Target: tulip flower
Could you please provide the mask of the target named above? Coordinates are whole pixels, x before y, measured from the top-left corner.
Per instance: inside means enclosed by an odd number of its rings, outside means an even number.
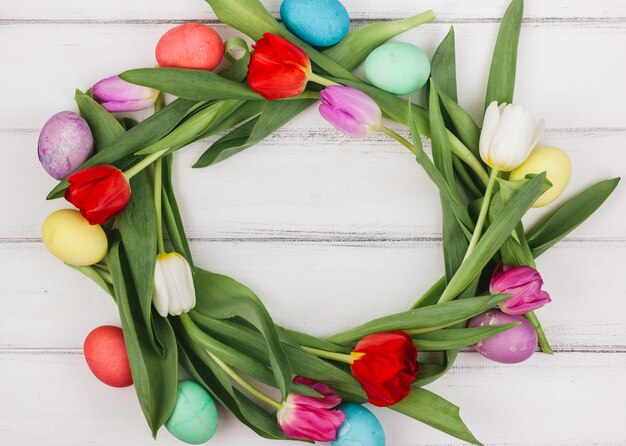
[[[268,100],[291,97],[300,94],[304,91],[311,72],[311,63],[307,54],[301,49],[289,41],[277,35],[270,33],[265,33],[261,39],[253,46],[254,50],[248,68],[248,83],[251,89],[260,94]]]
[[[490,283],[490,292],[493,294],[511,294],[512,296],[499,304],[500,309],[505,313],[512,315],[522,315],[543,306],[551,301],[549,294],[541,289],[543,281],[538,271],[528,266],[511,267],[506,265],[499,265],[493,273]]]
[[[402,331],[394,331],[375,334],[364,337],[356,346],[351,354],[353,360],[351,366],[352,374],[361,384],[371,404],[384,407],[396,404],[407,396],[411,390],[411,386],[420,370],[417,360],[418,353],[409,335]]]
[[[353,137],[360,138],[367,137],[372,133],[378,131],[381,127],[382,113],[376,102],[366,94],[356,89],[350,87],[338,85],[333,85],[325,88],[320,94],[321,104],[319,107],[320,114],[337,129]]]
[[[334,393],[330,387],[325,384],[316,382],[308,378],[298,376],[293,379],[294,383],[307,385],[324,396],[319,398],[292,393],[289,394],[277,413],[278,424],[285,433],[291,438],[324,442],[334,441],[337,436],[337,431],[345,419],[343,412],[334,408],[341,403],[340,397]]]
[[[136,85],[122,80],[119,76],[115,75],[101,80],[92,86],[93,98],[104,107],[108,112],[126,112],[142,110],[151,107],[155,102],[158,96],[159,91],[152,88]]]
[[[78,208],[85,219],[91,224],[103,224],[111,217],[121,212],[127,204],[131,195],[131,189],[127,178],[122,171],[111,165],[99,165],[74,172],[67,179],[69,185],[65,192],[65,199]]]
[[[178,316],[194,308],[196,303],[195,289],[191,269],[188,263],[183,256],[175,252],[158,254],[155,268],[154,279],[153,304],[159,314],[163,317],[167,317],[168,314]]]
[[[545,127],[543,120],[536,120],[530,112],[522,106],[502,103],[499,107],[495,101],[488,106],[485,115],[479,145],[480,155],[484,162],[493,168],[502,171],[512,171],[526,160],[542,135]]]

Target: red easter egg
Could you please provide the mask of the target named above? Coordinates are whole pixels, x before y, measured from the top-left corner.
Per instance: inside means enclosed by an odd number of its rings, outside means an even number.
[[[198,23],[187,23],[175,27],[166,32],[160,39],[156,48],[156,59],[160,67],[175,67],[196,69],[213,70],[220,64],[224,54],[224,46],[220,35],[210,26]]]
[[[92,372],[99,380],[108,385],[114,387],[126,387],[132,385],[133,381],[127,352],[122,331],[119,327],[109,326],[101,326],[90,332],[86,338],[84,344],[84,355],[88,366]]]

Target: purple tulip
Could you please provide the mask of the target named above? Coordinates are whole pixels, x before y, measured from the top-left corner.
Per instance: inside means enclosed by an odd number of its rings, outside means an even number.
[[[382,112],[374,100],[364,93],[356,89],[349,87],[336,85],[327,87],[320,93],[320,98],[322,103],[319,108],[320,114],[337,129],[351,136],[358,138],[363,138],[380,129],[382,116]]]
[[[92,86],[94,99],[104,107],[108,112],[126,112],[142,110],[148,108],[154,104],[158,95],[158,90],[129,83],[121,79],[119,76],[115,75],[101,80]]]
[[[499,304],[500,309],[505,313],[512,315],[522,315],[543,306],[551,301],[549,294],[541,289],[543,281],[538,271],[533,268],[526,266],[512,267],[504,265],[499,265],[493,273],[490,284],[490,292],[493,294],[510,294],[513,296]]]

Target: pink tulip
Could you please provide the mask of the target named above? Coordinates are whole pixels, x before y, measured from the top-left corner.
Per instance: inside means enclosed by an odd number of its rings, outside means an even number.
[[[337,85],[326,87],[320,94],[321,104],[319,108],[320,114],[337,129],[351,136],[358,138],[363,138],[380,129],[382,116],[382,113],[375,101],[366,94],[356,89],[349,87]]]
[[[126,112],[142,110],[148,108],[154,104],[158,95],[158,90],[129,83],[121,79],[119,76],[115,75],[101,80],[92,86],[93,98],[104,107],[108,112]]]
[[[543,306],[551,301],[549,294],[541,289],[543,281],[538,271],[533,268],[527,266],[511,267],[504,265],[499,265],[493,273],[490,284],[490,292],[493,294],[510,294],[513,296],[499,304],[500,309],[505,313],[512,315],[522,315]]]
[[[324,442],[334,441],[337,435],[337,431],[345,419],[343,412],[334,408],[341,403],[340,397],[334,393],[330,387],[325,384],[316,382],[308,378],[298,376],[294,379],[294,383],[303,384],[309,386],[324,396],[319,398],[290,393],[277,413],[278,423],[283,431],[291,438]]]

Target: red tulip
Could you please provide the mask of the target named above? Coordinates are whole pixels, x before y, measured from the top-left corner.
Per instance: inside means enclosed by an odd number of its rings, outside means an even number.
[[[308,56],[303,50],[289,41],[277,35],[270,33],[265,33],[261,39],[256,42],[248,68],[248,83],[251,89],[260,94],[268,100],[291,97],[302,93],[305,89],[311,70],[311,64]]]
[[[411,385],[414,381],[420,369],[417,359],[418,353],[410,337],[406,332],[398,331],[380,333],[367,336],[358,343],[352,353],[353,361],[351,367],[353,376],[360,382],[371,404],[383,407],[395,404],[405,398],[411,392]]]
[[[130,198],[131,192],[129,182],[122,171],[111,165],[99,165],[78,171],[70,175],[67,179],[70,184],[65,193],[65,199],[78,208],[83,216],[91,224],[103,224],[111,217],[121,212],[126,206]]]

